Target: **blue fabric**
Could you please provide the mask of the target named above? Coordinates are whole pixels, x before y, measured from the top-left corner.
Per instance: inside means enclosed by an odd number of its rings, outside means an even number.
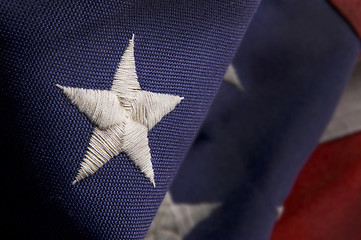
[[[179,171],[171,187],[172,199],[177,203],[219,202],[221,206],[213,212],[211,216],[196,226],[188,235],[186,239],[268,239],[277,216],[276,208],[282,204],[291,188],[299,171],[317,144],[318,140],[330,118],[360,51],[360,42],[350,27],[338,13],[325,0],[263,0],[250,25],[233,62],[242,84],[246,90],[242,92],[228,83],[223,84],[197,138]]]
[[[224,1],[161,1],[12,1],[0,3],[0,49],[1,53],[0,68],[0,92],[1,134],[0,143],[2,198],[3,235],[10,233],[11,239],[142,239],[174,175],[193,139],[218,89],[225,71],[233,56],[258,5],[260,0]],[[139,81],[142,89],[154,92],[174,94],[185,98],[177,107],[148,133],[157,188],[153,186],[125,155],[121,154],[110,161],[93,176],[75,185],[71,185],[87,147],[92,130],[92,126],[82,113],[70,104],[55,85],[97,89],[107,89],[111,87],[116,67],[133,33],[135,34],[135,59]]]

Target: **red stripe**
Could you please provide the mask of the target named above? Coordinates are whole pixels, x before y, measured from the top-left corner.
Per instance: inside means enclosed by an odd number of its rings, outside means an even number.
[[[285,210],[281,219],[277,222],[273,233],[272,240],[345,240],[361,240],[361,133],[319,146],[304,167],[299,176],[290,195],[285,203]]]
[[[348,20],[350,24],[354,29],[360,38],[361,38],[361,0],[330,0],[330,1],[341,14]]]

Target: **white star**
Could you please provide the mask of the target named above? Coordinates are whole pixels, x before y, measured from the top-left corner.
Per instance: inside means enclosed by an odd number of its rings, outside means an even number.
[[[158,209],[157,213],[152,222],[150,226],[147,234],[144,240],[167,239],[184,239],[187,234],[199,223],[203,220],[207,218],[212,214],[214,210],[221,206],[223,204],[221,202],[215,203],[209,203],[205,202],[201,203],[177,203],[173,201],[170,191],[169,193],[168,191]]]
[[[151,182],[155,186],[154,174],[147,134],[163,117],[175,108],[183,98],[178,96],[150,92],[141,90],[137,77],[134,55],[134,35],[129,41],[128,46],[123,55],[115,74],[112,86],[110,90],[98,90],[67,87],[57,85],[63,92],[72,104],[76,106],[80,112],[84,113],[93,124],[94,128],[88,147],[80,168],[73,184],[93,174],[108,161],[122,152],[126,153],[135,164],[145,175]]]
[[[228,82],[237,87],[239,90],[244,91],[244,87],[241,82],[234,66],[231,64],[228,68],[224,77],[224,81]]]

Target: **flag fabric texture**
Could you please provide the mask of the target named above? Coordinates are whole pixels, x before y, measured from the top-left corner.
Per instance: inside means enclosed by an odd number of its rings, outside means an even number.
[[[361,68],[361,64],[359,60],[356,66],[333,116],[321,139],[322,144],[319,145],[303,167],[291,191],[284,204],[284,212],[281,218],[277,221],[272,234],[272,240],[292,239],[299,240],[340,240],[344,239],[355,240],[361,239],[360,189],[361,151],[360,145],[361,137]]]
[[[323,144],[318,147],[307,162],[301,172],[290,194],[287,198],[284,204],[285,211],[283,216],[276,224],[272,234],[272,240],[284,240],[288,239],[301,240],[340,240],[344,239],[355,240],[361,239],[361,233],[360,229],[361,225],[361,191],[360,179],[361,173],[361,134],[357,133],[352,135]]]
[[[360,181],[358,181],[361,150],[360,146],[361,132],[361,63],[359,60],[349,80],[330,122],[320,138],[320,144],[303,167],[291,191],[282,206],[277,208],[277,220],[272,232],[272,240],[292,239],[307,240],[334,240],[353,239],[357,240],[361,238],[360,228],[361,220],[357,210],[360,209],[359,190]],[[166,239],[177,240],[183,239],[197,224],[207,218],[216,208],[220,206],[221,202],[184,203],[180,202],[175,203],[169,191],[161,205],[147,233],[146,240]],[[228,70],[223,81],[234,83],[233,75]]]
[[[139,239],[143,238],[174,175],[202,122],[227,68],[259,3],[259,0],[225,1],[117,1],[2,1],[0,5],[0,23],[1,79],[0,84],[1,130],[0,151],[2,164],[1,185],[3,202],[1,212],[5,222],[2,226],[2,233],[14,239]],[[140,128],[101,132],[93,142],[92,133],[103,126],[104,115],[96,115],[104,103],[120,106],[120,119],[125,118],[129,121],[153,114],[142,108],[132,113],[129,103],[147,107],[148,92],[178,96],[184,98],[175,108],[153,127],[149,127],[144,137],[148,138],[150,152],[145,152],[142,156],[150,153],[154,177],[155,187],[133,162],[137,145],[123,137],[128,130],[136,134]],[[138,87],[135,80],[128,87],[130,94],[125,97],[114,79],[119,79],[118,69],[122,69],[140,83]],[[89,157],[88,165],[80,168],[85,155],[95,153],[107,160],[108,153],[115,156],[95,173],[95,167],[99,166],[99,158]],[[72,185],[79,169],[95,174]],[[127,52],[134,34],[134,62]],[[119,153],[114,144],[119,144],[119,138],[129,151]],[[143,98],[137,98],[135,91],[147,91]],[[97,96],[92,103],[87,96],[92,93]],[[129,64],[122,65],[121,60],[127,58]],[[110,117],[105,122],[116,121]],[[145,113],[138,116],[132,116],[136,113]]]
[[[298,173],[317,144],[332,114],[360,52],[360,41],[348,22],[326,1],[276,1],[262,1],[233,60],[233,65],[245,90],[241,91],[228,83],[223,83],[217,96],[197,138],[180,169],[170,189],[173,201],[177,204],[217,203],[221,204],[208,217],[199,223],[186,235],[184,239],[269,239],[274,225],[278,217],[284,201],[290,191]]]
[[[360,38],[361,38],[361,1],[359,0],[330,0],[330,1],[333,5],[348,21]]]
[[[334,140],[349,136],[356,133],[361,131],[361,78],[361,62],[359,59],[348,82],[331,120],[329,123],[320,140],[320,143],[325,143]]]
[[[219,1],[165,1],[112,0],[105,1],[2,1],[0,5],[0,119],[1,125],[0,155],[2,162],[1,187],[4,201],[1,211],[5,222],[2,226],[2,233],[16,239],[143,239],[151,222],[177,171],[177,176],[170,190],[172,201],[179,203],[212,203],[215,211],[187,234],[186,239],[268,239],[277,215],[277,210],[287,195],[301,167],[315,146],[330,117],[360,50],[360,42],[352,28],[326,0],[264,0],[257,11],[261,0]],[[223,83],[212,108],[200,131],[198,131],[220,86],[224,74],[231,61],[241,82],[237,87]],[[170,105],[156,99],[172,99],[179,99]],[[117,115],[108,114],[109,105],[117,108]],[[193,141],[193,145],[182,165],[183,160]],[[247,35],[241,43],[248,27]]]

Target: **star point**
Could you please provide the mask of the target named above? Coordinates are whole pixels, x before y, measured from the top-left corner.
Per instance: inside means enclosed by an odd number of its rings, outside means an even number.
[[[163,117],[174,109],[184,98],[174,95],[157,93],[141,90],[138,80],[135,66],[134,51],[134,34],[133,34],[119,64],[114,77],[113,84],[110,90],[99,90],[68,87],[57,84],[56,85],[63,93],[67,97],[71,104],[76,106],[80,112],[84,114],[94,126],[93,132],[89,142],[89,144],[77,175],[72,183],[74,185],[85,178],[92,175],[107,162],[122,152],[124,152],[144,174],[155,187],[154,173],[151,158],[148,136],[148,131],[152,129]]]

